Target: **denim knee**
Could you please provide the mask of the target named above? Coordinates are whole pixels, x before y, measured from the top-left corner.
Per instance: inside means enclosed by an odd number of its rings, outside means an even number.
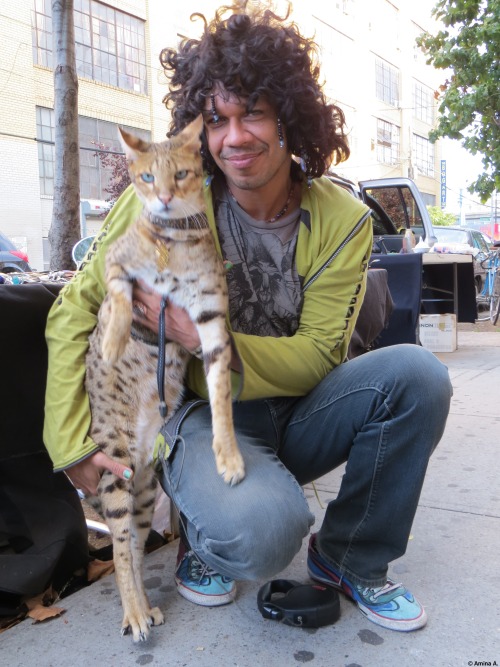
[[[402,345],[395,349],[400,349],[400,355],[397,362],[397,377],[399,381],[407,384],[407,390],[418,395],[421,402],[426,402],[439,413],[447,415],[452,394],[452,387],[447,367],[431,352],[424,347],[412,345]]]
[[[287,567],[298,552],[314,521],[303,493],[297,485],[297,489],[277,504],[273,498],[268,498],[268,503],[261,497],[254,503],[249,503],[244,512],[239,504],[233,513],[230,509],[224,515],[222,524],[200,532],[193,523],[188,524],[188,539],[192,547],[206,563],[218,572],[239,580],[257,580],[274,576]]]

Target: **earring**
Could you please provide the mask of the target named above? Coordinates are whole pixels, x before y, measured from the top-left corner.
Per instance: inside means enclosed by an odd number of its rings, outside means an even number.
[[[279,143],[280,148],[284,148],[285,144],[284,137],[282,122],[280,118],[278,116],[277,121],[277,127]]]
[[[219,116],[216,109],[215,102],[215,98],[214,94],[210,94],[211,105],[212,119],[214,123],[218,123],[219,121]]]
[[[309,158],[306,152],[302,151],[300,158],[300,165],[301,169],[306,176],[308,188],[311,188],[312,184],[312,178],[309,172]]]

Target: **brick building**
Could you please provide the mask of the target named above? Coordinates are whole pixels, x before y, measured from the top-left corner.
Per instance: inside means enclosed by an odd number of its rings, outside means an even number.
[[[415,37],[429,25],[429,2],[414,3],[408,0],[348,0],[327,2],[295,0],[293,17],[306,35],[315,35],[321,51],[321,62],[326,94],[344,109],[350,133],[352,157],[336,171],[353,180],[402,175],[415,178],[428,204],[439,203],[439,145],[430,144],[427,137],[435,118],[436,74],[414,44]],[[202,25],[189,19],[191,13],[198,10],[210,16],[220,3],[209,0],[185,0],[182,4],[164,0],[74,0],[76,53],[79,82],[79,127],[80,133],[81,199],[89,203],[90,213],[82,221],[82,234],[95,233],[103,221],[97,214],[107,196],[104,191],[108,177],[95,154],[96,142],[118,151],[117,124],[140,131],[144,136],[161,141],[167,131],[168,119],[162,100],[167,87],[157,55],[164,46],[176,44],[180,35],[197,35]],[[28,252],[31,265],[38,271],[48,267],[49,249],[47,237],[51,222],[54,150],[51,0],[2,0],[0,11],[0,38],[3,50],[0,71],[0,230]]]

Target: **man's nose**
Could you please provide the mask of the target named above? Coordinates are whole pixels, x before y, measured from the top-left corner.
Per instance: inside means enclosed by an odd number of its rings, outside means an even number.
[[[226,135],[225,140],[226,145],[235,146],[241,145],[249,141],[249,134],[244,125],[239,119],[231,118],[228,124],[228,131]]]

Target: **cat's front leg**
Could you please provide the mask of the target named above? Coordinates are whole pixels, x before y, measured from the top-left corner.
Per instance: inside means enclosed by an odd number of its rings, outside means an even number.
[[[238,483],[245,477],[245,469],[244,462],[237,443],[234,428],[232,410],[231,377],[230,371],[231,359],[231,348],[229,335],[225,326],[225,321],[223,317],[216,317],[210,321],[198,326],[198,331],[202,345],[203,359],[207,381],[212,418],[213,434],[213,446],[216,462],[217,470],[227,484],[233,485]]]
[[[130,336],[132,321],[132,281],[121,265],[117,264],[111,264],[107,266],[106,277],[108,289],[109,310],[102,343],[102,355],[105,362],[114,363],[123,355]]]

